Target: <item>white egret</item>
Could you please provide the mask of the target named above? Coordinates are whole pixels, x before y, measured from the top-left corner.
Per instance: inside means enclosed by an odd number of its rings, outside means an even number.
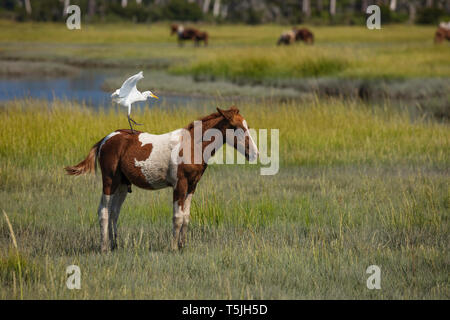
[[[150,91],[141,92],[137,90],[136,85],[138,81],[144,78],[142,70],[139,73],[130,77],[122,84],[121,88],[116,90],[111,96],[112,100],[117,103],[123,106],[128,108],[128,121],[132,132],[134,131],[131,122],[137,125],[142,125],[137,123],[130,117],[131,109],[131,105],[135,102],[142,101],[146,101],[150,97],[160,99]]]

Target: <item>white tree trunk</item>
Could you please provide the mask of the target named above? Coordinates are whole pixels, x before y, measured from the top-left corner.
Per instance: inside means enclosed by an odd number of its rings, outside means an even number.
[[[310,0],[302,0],[302,11],[305,15],[305,16],[309,17],[311,12],[310,7]]]
[[[426,7],[432,7],[433,5],[433,0],[427,0],[426,3]]]
[[[222,1],[218,0],[215,0],[213,10],[213,14],[216,18],[219,15],[220,11],[220,2]]]
[[[203,5],[203,13],[207,13],[209,11],[210,1],[211,0],[204,0]]]
[[[31,14],[32,13],[32,9],[31,5],[30,0],[24,0],[25,9],[27,13],[27,14]]]
[[[126,0],[121,0],[121,5],[124,9],[127,5],[127,2],[129,1]]]
[[[142,0],[136,0],[137,5],[141,5],[142,4]]]
[[[390,3],[390,9],[391,11],[395,11],[397,6],[397,1],[395,0],[391,0]]]
[[[336,13],[336,0],[330,0],[330,15],[334,16]]]
[[[221,16],[224,20],[227,17],[228,13],[228,5],[222,5]]]
[[[63,16],[66,16],[67,15],[67,11],[66,11],[68,7],[70,4],[70,0],[64,0],[63,11]]]
[[[414,23],[416,15],[416,6],[415,1],[409,1],[409,21],[410,23]]]

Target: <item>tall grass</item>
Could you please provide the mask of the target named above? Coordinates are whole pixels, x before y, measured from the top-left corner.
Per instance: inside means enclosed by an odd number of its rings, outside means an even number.
[[[213,55],[207,59],[203,59],[199,62],[187,67],[175,67],[171,70],[176,73],[191,73],[194,77],[209,76],[226,79],[237,80],[242,79],[255,80],[269,78],[315,77],[335,74],[345,69],[349,63],[346,59],[333,57],[322,54],[316,55],[308,54],[304,49],[295,51],[296,52],[280,49],[276,50],[244,49],[239,49],[225,54]],[[319,54],[319,49],[315,51]]]
[[[447,126],[427,120],[418,119],[412,123],[407,112],[396,111],[386,105],[385,109],[373,108],[350,101],[332,100],[315,100],[301,106],[294,102],[280,103],[275,110],[269,99],[255,104],[248,102],[238,106],[252,128],[259,129],[280,129],[280,162],[285,165],[325,165],[348,164],[398,164],[403,162],[442,166],[448,164],[450,141]],[[5,162],[13,161],[14,165],[41,166],[70,163],[79,160],[90,148],[96,142],[114,130],[127,127],[126,117],[122,109],[101,110],[97,112],[73,103],[57,101],[50,107],[47,102],[34,100],[19,100],[14,102],[8,102],[0,111],[0,119],[4,125],[0,135],[0,156]],[[164,106],[137,111],[135,116],[144,124],[142,130],[154,133],[163,133],[185,126],[195,119],[216,111],[215,106],[228,107],[218,103],[209,107],[169,109]]]

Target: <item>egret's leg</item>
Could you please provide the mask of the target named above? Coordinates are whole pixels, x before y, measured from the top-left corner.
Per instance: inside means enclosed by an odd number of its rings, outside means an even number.
[[[136,125],[144,125],[136,122],[131,118],[128,119],[132,121],[130,122],[132,122]]]
[[[134,135],[134,131],[130,121],[131,119],[128,114],[128,121],[132,132]]]

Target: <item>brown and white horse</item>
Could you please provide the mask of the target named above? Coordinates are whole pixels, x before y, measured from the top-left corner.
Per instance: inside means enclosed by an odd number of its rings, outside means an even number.
[[[212,143],[219,147],[226,143],[230,144],[245,156],[247,160],[254,161],[258,155],[258,150],[249,133],[249,129],[245,119],[234,106],[228,110],[216,109],[218,111],[200,119],[202,134],[211,129],[221,133],[223,138],[219,141],[202,139],[194,139],[195,121],[184,128],[160,135],[128,130],[116,130],[99,141],[93,146],[85,160],[74,166],[65,167],[66,172],[71,175],[78,175],[95,171],[97,158],[102,172],[103,190],[98,211],[101,235],[101,251],[117,248],[117,223],[121,207],[133,184],[143,189],[154,190],[169,187],[173,187],[173,230],[172,249],[182,248],[185,244],[187,230],[190,219],[190,205],[196,187],[207,167],[207,159],[202,156],[199,162],[195,158],[195,148],[200,148],[203,156],[203,150],[211,150],[212,157],[216,149],[210,147]],[[243,133],[229,138],[226,133],[229,128]],[[177,156],[185,156],[181,162]]]
[[[307,44],[313,44],[314,42],[314,36],[313,34],[309,29],[305,28],[301,28],[299,29],[295,27],[292,28],[294,29],[287,31],[283,32],[280,36],[277,42],[277,45],[286,44],[284,45],[289,45],[295,42],[299,41],[303,41]]]
[[[450,41],[450,22],[446,23],[441,23],[435,33],[434,43],[441,43],[445,40],[446,40]]]
[[[281,34],[277,42],[277,45],[285,44],[283,45],[289,45],[295,42],[296,36],[295,32],[291,30],[287,31],[286,31]]]
[[[176,33],[178,38],[178,43],[180,46],[182,45],[184,40],[193,40],[195,41],[195,45],[197,46],[199,45],[201,41],[203,41],[205,46],[207,46],[208,42],[208,33],[206,32],[200,31],[194,28],[190,27],[184,27],[183,25],[173,24],[172,23],[171,27],[171,31],[170,35],[172,35]]]

